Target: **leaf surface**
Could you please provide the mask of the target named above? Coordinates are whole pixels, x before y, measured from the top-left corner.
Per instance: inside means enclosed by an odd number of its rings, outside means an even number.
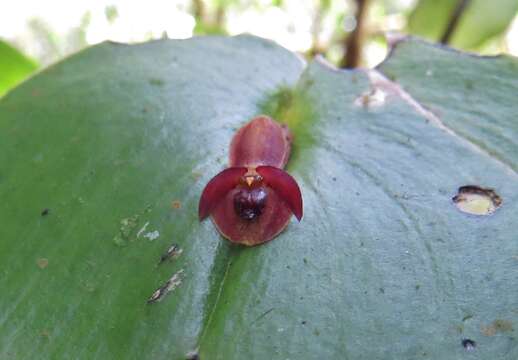
[[[509,101],[518,88],[517,60],[509,58],[492,59],[476,58],[414,41],[402,42],[379,70],[396,81],[374,81],[363,71],[337,71],[317,61],[305,67],[295,55],[265,40],[244,36],[200,38],[184,41],[160,41],[134,46],[105,43],[88,49],[42,72],[0,100],[0,289],[0,358],[68,358],[183,359],[197,350],[201,359],[517,359],[515,330],[518,319],[518,246],[516,231],[518,194],[516,138],[516,102]],[[261,247],[237,247],[220,238],[211,221],[198,222],[197,204],[204,185],[226,166],[230,141],[237,128],[261,112],[289,125],[294,134],[293,153],[286,169],[297,181],[304,197],[304,217],[299,224],[295,219],[278,238]],[[493,188],[504,202],[491,216],[474,216],[459,211],[451,199],[464,184]],[[174,243],[183,251],[157,266],[160,256]],[[145,304],[151,295],[166,283],[169,292],[155,303]],[[477,343],[475,350],[467,353],[460,342],[467,337]],[[434,119],[414,99],[434,110]],[[471,90],[463,85],[472,80]]]

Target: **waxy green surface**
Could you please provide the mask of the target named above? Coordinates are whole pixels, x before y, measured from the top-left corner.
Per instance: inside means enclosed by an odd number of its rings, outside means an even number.
[[[425,116],[401,96],[368,96],[373,87],[364,71],[337,71],[317,61],[306,67],[297,56],[264,39],[244,36],[160,41],[131,46],[106,43],[91,48],[47,69],[0,100],[0,358],[87,359],[184,359],[197,350],[201,359],[518,359],[518,237],[517,113],[518,62],[512,58],[481,59],[414,41],[402,42],[380,69],[396,82],[387,85],[394,90],[399,84],[425,106],[435,111],[440,123]],[[287,169],[298,181],[304,197],[304,219],[290,224],[278,238],[262,246],[250,248],[235,246],[222,239],[210,221],[197,222],[197,201],[206,182],[226,166],[229,142],[238,128],[261,112],[288,124],[295,135],[293,153]],[[504,204],[491,216],[475,216],[462,213],[451,203],[458,187],[468,184],[494,188]],[[154,291],[177,273],[174,287],[160,302],[145,304]],[[161,255],[175,242],[182,250],[181,255],[157,265]],[[467,352],[460,343],[465,337],[476,341],[475,351]]]

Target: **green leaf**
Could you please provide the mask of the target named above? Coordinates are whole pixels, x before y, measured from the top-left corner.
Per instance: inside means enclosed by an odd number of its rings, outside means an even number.
[[[481,45],[487,40],[500,34],[505,31],[518,12],[518,1],[514,0],[495,0],[491,1],[483,0],[471,0],[468,4],[460,19],[457,27],[452,36],[450,44],[453,46],[464,49],[474,49]],[[421,0],[415,8],[409,19],[409,30],[413,34],[425,37],[431,40],[439,40],[445,31],[452,13],[457,5],[457,1],[449,0]]]
[[[317,61],[305,67],[295,55],[267,41],[248,36],[197,38],[185,41],[164,40],[133,46],[105,43],[83,51],[46,70],[15,89],[0,101],[0,275],[0,358],[44,358],[185,359],[197,352],[201,359],[463,359],[516,359],[518,346],[514,332],[517,325],[518,244],[515,240],[518,196],[516,137],[516,102],[509,101],[518,88],[518,61],[507,57],[491,59],[476,58],[413,41],[401,43],[381,69],[397,82],[370,79],[364,71],[337,71]],[[210,220],[199,224],[196,209],[200,192],[211,177],[225,167],[229,142],[236,129],[262,111],[290,125],[296,137],[288,170],[300,184],[306,206],[302,223],[292,222],[278,238],[265,245],[252,248],[236,247],[221,239]],[[492,188],[504,202],[491,216],[470,215],[458,210],[451,199],[464,184]],[[145,302],[170,279],[170,292],[159,301]],[[399,87],[398,82],[436,113],[429,113]],[[175,242],[174,256],[157,265],[162,254]],[[477,347],[469,354],[460,341],[466,338],[476,341]]]
[[[36,64],[33,60],[29,59],[17,50],[5,42],[0,40],[0,96],[23,80],[37,68]]]

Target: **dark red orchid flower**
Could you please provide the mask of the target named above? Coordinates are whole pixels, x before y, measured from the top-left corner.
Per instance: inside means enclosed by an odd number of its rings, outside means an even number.
[[[292,136],[288,128],[265,116],[258,116],[241,128],[234,137],[230,146],[229,167],[210,180],[202,193],[199,204],[199,219],[203,220],[210,215],[220,233],[230,241],[250,246],[260,244],[272,239],[282,231],[288,224],[292,214],[300,221],[303,214],[303,204],[300,190],[295,180],[289,174],[282,170],[288,161],[291,148]]]

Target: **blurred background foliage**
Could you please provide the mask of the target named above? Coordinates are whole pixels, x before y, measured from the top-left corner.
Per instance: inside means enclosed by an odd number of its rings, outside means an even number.
[[[310,58],[320,54],[340,67],[375,66],[386,57],[390,42],[400,34],[412,34],[461,49],[483,54],[509,53],[518,56],[518,0],[155,0],[139,1],[119,0],[59,1],[20,0],[0,3],[0,95],[34,71],[37,65],[44,67],[87,46],[106,40],[132,43],[161,38],[186,38],[196,35],[219,34],[233,35],[246,32],[274,40],[290,50],[296,51]]]

